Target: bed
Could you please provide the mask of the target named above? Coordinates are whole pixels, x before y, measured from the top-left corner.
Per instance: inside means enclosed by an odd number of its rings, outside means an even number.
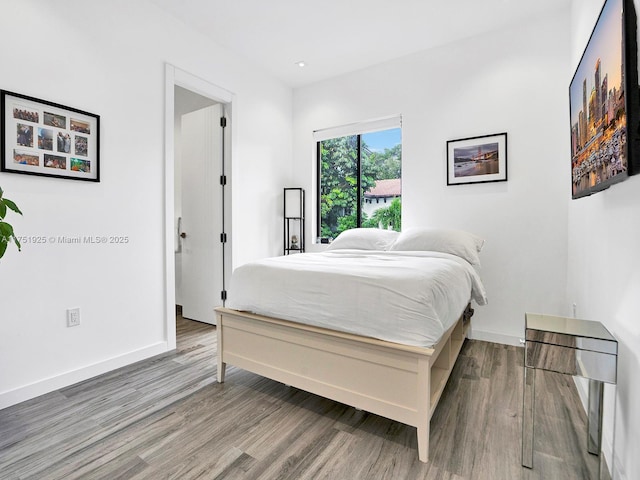
[[[224,382],[226,364],[232,365],[327,398],[416,427],[419,461],[428,462],[430,420],[467,335],[472,313],[471,300],[481,305],[486,304],[486,295],[478,273],[482,240],[467,232],[415,229],[400,234],[376,229],[355,229],[342,233],[327,251],[266,259],[241,266],[233,272],[226,308],[217,308],[218,362],[218,382]]]

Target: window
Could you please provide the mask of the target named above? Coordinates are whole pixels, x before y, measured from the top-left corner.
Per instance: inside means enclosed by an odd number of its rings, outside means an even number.
[[[357,227],[380,228],[390,228],[399,231],[401,227],[401,139],[400,116],[390,119],[351,126],[357,133],[338,136],[331,135],[350,128],[345,127],[316,132],[318,168],[318,237],[332,239],[345,230]],[[380,128],[388,125],[394,128]]]

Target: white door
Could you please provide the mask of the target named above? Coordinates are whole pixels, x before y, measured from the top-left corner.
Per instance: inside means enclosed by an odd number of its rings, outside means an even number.
[[[214,308],[222,305],[223,277],[223,245],[221,238],[223,221],[222,188],[220,178],[222,173],[223,143],[223,129],[220,125],[220,120],[223,114],[222,106],[218,104],[182,116],[181,136],[182,186],[182,219],[181,223],[182,271],[182,313],[183,317],[215,325],[216,320]]]

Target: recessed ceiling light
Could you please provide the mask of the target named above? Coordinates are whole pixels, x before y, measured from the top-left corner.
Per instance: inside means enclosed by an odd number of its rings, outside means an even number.
[[[295,65],[300,66],[298,67],[302,67],[301,68],[306,66],[306,62],[304,61],[299,61],[295,62]]]

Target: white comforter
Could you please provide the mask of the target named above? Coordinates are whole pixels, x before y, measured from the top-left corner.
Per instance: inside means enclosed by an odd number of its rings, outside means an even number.
[[[456,256],[437,252],[368,251],[360,250],[335,250],[319,253],[309,253],[270,258],[242,265],[233,272],[226,306],[230,308],[409,345],[432,346],[460,316],[471,298],[481,305],[486,304],[485,290],[475,269],[466,261]]]

